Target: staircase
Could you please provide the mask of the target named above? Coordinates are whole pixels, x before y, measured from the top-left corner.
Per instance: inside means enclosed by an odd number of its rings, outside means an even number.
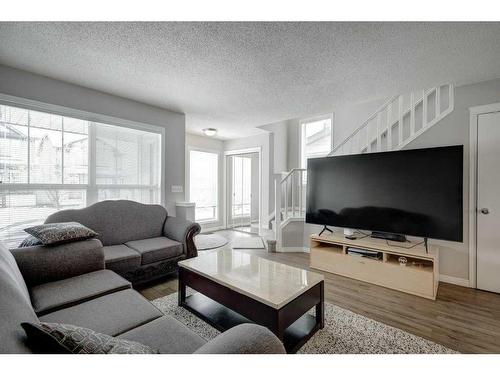
[[[451,83],[428,89],[392,97],[387,101],[349,136],[330,152],[328,156],[399,150],[428,130],[454,110],[454,88]],[[298,239],[297,228],[286,229],[294,223],[300,224],[303,230],[305,217],[306,169],[293,169],[281,177],[275,180],[275,210],[269,221],[273,220],[272,227],[276,234],[277,246],[281,251],[292,250],[298,250]]]
[[[402,149],[453,111],[454,107],[454,85],[449,84],[408,94],[393,96],[372,115],[347,138],[333,149],[329,155],[333,156],[351,154],[397,150]]]
[[[306,169],[295,168],[288,172],[281,178],[275,179],[275,207],[272,227],[276,234],[278,248],[294,247],[296,246],[286,246],[283,240],[283,228],[294,222],[304,222],[305,215]]]

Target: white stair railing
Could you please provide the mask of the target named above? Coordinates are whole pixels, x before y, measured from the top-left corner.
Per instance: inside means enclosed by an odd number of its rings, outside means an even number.
[[[452,112],[454,108],[454,88],[452,84],[447,84],[407,94],[393,96],[348,137],[337,146],[333,150],[329,155],[335,156],[339,155],[396,150],[401,149]]]
[[[306,169],[294,168],[280,179],[275,181],[275,209],[274,214],[276,238],[278,242],[278,246],[282,243],[281,238],[281,229],[284,223],[292,219],[305,219],[305,186]]]

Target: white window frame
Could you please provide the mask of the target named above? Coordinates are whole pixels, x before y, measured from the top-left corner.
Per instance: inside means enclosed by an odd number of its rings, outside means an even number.
[[[305,126],[308,123],[329,119],[331,124],[330,145],[330,151],[325,154],[318,155],[318,157],[326,156],[333,150],[334,146],[334,116],[333,113],[312,117],[299,120],[299,138],[300,142],[299,146],[300,150],[300,157],[299,164],[300,168],[306,169],[307,167],[304,162],[306,161],[305,156],[304,144]]]
[[[190,189],[191,183],[190,178],[191,164],[191,160],[190,155],[191,151],[196,151],[210,153],[217,155],[217,196],[216,215],[215,219],[200,220],[196,219],[196,221],[203,225],[208,224],[216,224],[221,222],[221,166],[222,162],[221,151],[213,148],[207,148],[195,146],[187,146],[186,149],[185,183],[186,189],[186,198],[188,202],[191,202],[191,194]]]
[[[87,191],[86,198],[86,207],[97,202],[97,189],[160,189],[160,204],[165,206],[165,129],[158,126],[123,119],[106,115],[98,114],[66,107],[13,96],[4,94],[0,94],[0,104],[10,106],[78,119],[89,122],[88,176],[88,184],[66,184],[38,183],[34,184],[28,183],[23,184],[15,183],[4,183],[0,184],[0,190],[42,190],[61,189],[65,190],[78,189]],[[91,123],[101,123],[105,125],[110,125],[160,134],[160,184],[152,186],[144,185],[121,184],[117,185],[107,184],[96,184],[95,167],[95,137],[90,133],[95,131],[95,127]]]

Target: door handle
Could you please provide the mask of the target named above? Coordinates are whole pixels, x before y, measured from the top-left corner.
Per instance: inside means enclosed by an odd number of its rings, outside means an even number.
[[[480,211],[481,213],[486,215],[489,214],[489,209],[487,208],[482,208]]]

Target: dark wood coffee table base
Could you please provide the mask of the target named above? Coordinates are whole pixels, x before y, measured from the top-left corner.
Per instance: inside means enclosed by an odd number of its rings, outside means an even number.
[[[255,323],[263,325],[270,329],[284,344],[287,353],[294,353],[317,331],[324,327],[324,282],[322,281],[300,295],[280,309],[276,309],[252,298],[237,292],[213,281],[201,275],[179,267],[179,283],[178,304],[202,319],[217,329],[223,331],[243,323]],[[186,297],[186,286],[200,292]],[[315,307],[315,316],[308,313],[310,309]]]

